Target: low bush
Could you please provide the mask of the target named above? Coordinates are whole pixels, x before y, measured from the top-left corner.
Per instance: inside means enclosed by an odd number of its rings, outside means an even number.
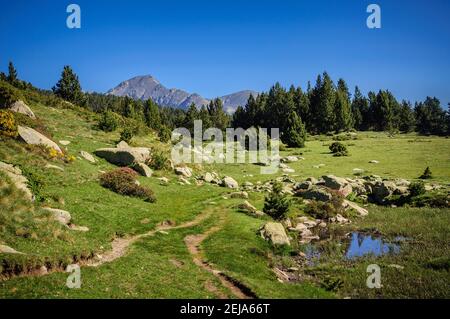
[[[333,142],[329,147],[330,151],[332,152],[334,156],[348,156],[349,153],[348,152],[346,145],[342,144],[344,143],[337,142]]]
[[[162,143],[166,143],[170,142],[171,138],[171,130],[166,126],[162,125],[160,129],[159,130],[158,134],[159,138]]]
[[[313,217],[317,219],[328,219],[334,217],[339,214],[345,217],[349,217],[348,216],[343,206],[343,202],[344,198],[343,196],[337,193],[333,193],[331,200],[327,202],[319,201],[312,200],[308,205],[305,210],[306,213]]]
[[[422,179],[431,179],[433,178],[432,175],[431,169],[428,167],[427,167],[424,172],[419,178]]]
[[[15,119],[14,115],[11,111],[5,110],[0,110],[0,136],[16,138],[18,134],[18,128]]]
[[[168,166],[169,161],[167,155],[162,151],[154,151],[152,155],[151,159],[148,163],[149,167],[150,167],[155,170],[163,170],[169,167]]]
[[[119,168],[109,172],[104,173],[100,177],[100,184],[104,187],[109,189],[119,194],[128,196],[137,197],[142,199],[151,203],[156,202],[156,198],[152,190],[146,187],[141,186],[137,184],[136,178],[138,175],[136,172],[129,168],[125,167],[126,168]]]
[[[130,127],[125,127],[122,131],[120,135],[120,140],[123,141],[124,141],[129,144],[134,136],[134,130]]]
[[[425,186],[423,182],[414,182],[410,184],[408,189],[411,197],[419,196],[425,194],[426,190],[425,191]]]
[[[272,192],[265,198],[265,201],[263,211],[274,219],[277,220],[281,220],[286,219],[288,213],[290,208],[290,201],[287,196],[287,195],[282,192],[282,183],[276,182],[273,186]]]
[[[3,81],[0,81],[0,109],[8,108],[12,105],[11,104],[19,100],[24,100],[23,96],[20,93],[17,89],[8,83]]]
[[[101,117],[98,123],[98,127],[102,130],[106,132],[111,132],[115,131],[118,127],[120,123],[120,116],[112,111],[106,110],[106,111],[102,113]]]

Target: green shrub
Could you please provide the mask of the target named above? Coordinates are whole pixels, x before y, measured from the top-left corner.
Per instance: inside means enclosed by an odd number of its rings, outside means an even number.
[[[162,170],[167,168],[168,166],[168,158],[164,152],[162,151],[154,151],[154,154],[153,152],[152,157],[148,164],[152,169],[157,170]]]
[[[170,142],[171,138],[171,131],[168,127],[163,125],[160,129],[158,133],[159,138],[162,143],[166,143]]]
[[[24,99],[18,90],[8,83],[1,81],[0,82],[0,109],[8,108],[12,105],[11,104],[19,100],[24,100]]]
[[[330,201],[326,202],[312,200],[308,205],[305,210],[306,213],[313,217],[317,219],[328,219],[334,217],[338,214],[343,215],[341,216],[347,217],[347,214],[342,204],[343,204],[344,197],[337,193],[332,193],[332,197]]]
[[[423,182],[414,182],[410,184],[408,189],[411,197],[419,196],[425,194],[426,190],[425,191],[425,186]]]
[[[141,186],[137,184],[136,178],[138,174],[130,168],[124,167],[126,168],[119,168],[109,172],[104,173],[100,177],[100,184],[104,187],[109,189],[119,194],[128,196],[137,197],[142,199],[151,203],[156,202],[156,198],[152,190],[146,187]]]
[[[424,172],[419,178],[422,179],[431,179],[433,178],[432,175],[431,169],[428,167],[427,167]]]
[[[106,111],[102,113],[101,117],[98,123],[98,127],[102,130],[106,132],[111,132],[115,131],[118,127],[120,122],[120,116],[112,111],[106,110]]]
[[[5,110],[0,110],[0,136],[10,137],[14,138],[17,137],[18,133],[18,128],[15,119],[14,115],[11,111]]]
[[[272,192],[265,198],[265,201],[263,211],[274,219],[277,220],[282,220],[286,218],[289,211],[290,205],[290,201],[287,197],[287,195],[282,192],[282,183],[276,182],[273,186]]]
[[[330,151],[332,152],[334,156],[348,156],[348,151],[346,145],[342,144],[344,143],[337,142],[333,142],[329,147]]]
[[[124,141],[129,144],[134,136],[134,130],[130,127],[125,127],[122,131],[120,135],[120,138],[123,142]]]

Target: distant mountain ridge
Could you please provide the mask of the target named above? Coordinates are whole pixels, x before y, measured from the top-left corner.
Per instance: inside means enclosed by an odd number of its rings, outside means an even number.
[[[162,106],[168,106],[177,108],[186,109],[193,103],[200,107],[207,104],[211,101],[196,93],[191,93],[178,89],[169,89],[162,85],[157,79],[150,75],[144,76],[137,76],[122,82],[117,86],[106,93],[117,96],[126,96],[138,100],[145,100],[150,98],[158,104]],[[249,90],[245,90],[220,97],[223,102],[225,111],[229,113],[234,112],[237,107],[245,105],[250,95],[252,94],[256,97],[258,92]]]

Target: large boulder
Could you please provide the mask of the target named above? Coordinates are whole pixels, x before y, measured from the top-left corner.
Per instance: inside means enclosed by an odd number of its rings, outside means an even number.
[[[221,186],[229,188],[237,188],[239,187],[238,182],[231,177],[227,176],[225,176],[221,182]]]
[[[323,188],[314,187],[314,188],[304,191],[300,191],[295,194],[299,195],[305,199],[313,200],[326,202],[331,200],[332,199],[332,195]]]
[[[14,102],[9,108],[11,111],[23,114],[33,119],[36,119],[36,117],[30,107],[21,100],[17,100],[19,101]]]
[[[113,164],[120,166],[127,166],[131,165],[135,163],[143,163],[150,159],[150,149],[142,147],[126,147],[122,148],[102,148],[95,151],[94,154],[104,159]]]
[[[18,126],[18,132],[21,139],[28,144],[35,145],[43,145],[47,147],[52,148],[60,153],[62,153],[62,152],[59,146],[54,142],[42,134],[38,132],[31,128],[22,126]]]
[[[352,191],[352,187],[349,183],[345,178],[337,177],[333,175],[326,175],[321,177],[324,180],[325,186],[331,189],[336,190],[341,193],[344,197],[348,196]]]
[[[189,167],[185,166],[176,166],[174,170],[177,175],[181,175],[188,178],[192,176],[192,171]]]
[[[262,237],[267,240],[271,242],[274,245],[290,245],[290,241],[282,224],[277,222],[267,222],[262,228],[260,231]]]
[[[23,253],[19,252],[12,248],[6,245],[0,244],[0,254],[22,254],[23,256]]]
[[[396,187],[395,183],[388,181],[378,181],[373,184],[372,189],[372,195],[375,200],[376,201],[380,203],[384,202],[385,199],[390,196],[394,193],[397,187]]]
[[[31,191],[29,190],[28,186],[28,182],[27,178],[22,175],[22,171],[18,167],[14,167],[13,165],[0,162],[0,171],[7,175],[15,187],[23,192],[24,196],[25,199],[31,201],[33,200],[33,195]]]

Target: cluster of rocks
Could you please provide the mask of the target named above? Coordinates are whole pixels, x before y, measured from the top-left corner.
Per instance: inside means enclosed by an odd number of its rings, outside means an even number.
[[[202,175],[197,177],[197,179],[204,182],[213,184],[228,188],[234,189],[238,189],[239,187],[239,183],[233,178],[229,176],[225,176],[222,178],[218,177],[220,176],[215,172],[207,172]]]

